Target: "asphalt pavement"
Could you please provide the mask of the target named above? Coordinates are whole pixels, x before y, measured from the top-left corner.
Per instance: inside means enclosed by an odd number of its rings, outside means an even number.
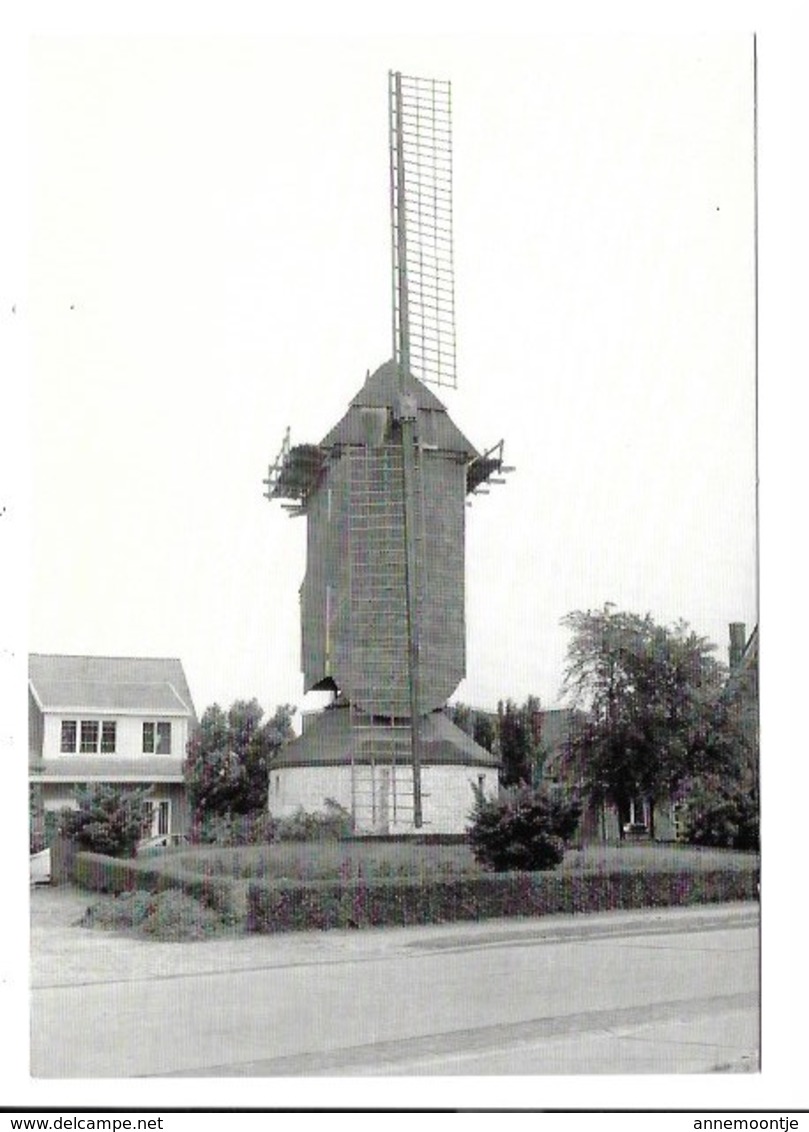
[[[758,906],[739,904],[409,928],[243,937],[188,944],[156,943],[76,927],[82,895],[32,892],[32,1075],[40,1078],[351,1076],[738,1072],[758,1068],[759,1010]],[[81,1041],[64,1041],[64,1018],[79,1019]]]

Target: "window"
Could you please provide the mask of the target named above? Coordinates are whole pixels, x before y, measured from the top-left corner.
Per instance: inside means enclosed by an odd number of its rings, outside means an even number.
[[[154,754],[171,754],[171,722],[143,722],[143,753]]]
[[[75,753],[77,741],[77,721],[73,720],[63,720],[61,724],[61,753]]]
[[[81,721],[80,742],[80,753],[96,753],[98,748],[99,732],[99,725],[98,721]]]
[[[76,753],[77,739],[77,729],[79,740],[79,751],[84,754],[109,753],[116,753],[117,725],[115,721],[82,720],[79,727],[77,721],[63,720],[61,734],[61,753]]]

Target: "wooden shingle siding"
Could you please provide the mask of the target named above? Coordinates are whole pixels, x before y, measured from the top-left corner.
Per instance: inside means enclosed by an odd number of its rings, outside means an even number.
[[[403,504],[401,498],[401,447],[394,441],[378,447],[347,449],[334,461],[308,505],[307,569],[302,594],[302,664],[307,691],[329,676],[357,705],[372,714],[409,715]],[[465,673],[464,574],[465,466],[457,455],[426,451],[420,454],[421,493],[416,505],[420,651],[422,662],[420,707],[424,713],[441,706],[455,689]]]

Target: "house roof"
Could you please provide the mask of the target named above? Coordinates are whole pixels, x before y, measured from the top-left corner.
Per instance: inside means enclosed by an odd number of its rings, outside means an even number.
[[[382,724],[375,726],[352,727],[349,707],[329,707],[322,712],[308,717],[305,732],[281,750],[272,763],[272,768],[350,764],[351,760],[361,763],[386,761],[382,753],[387,745],[392,754],[391,729]],[[431,713],[423,719],[421,734],[421,761],[423,765],[458,765],[496,767],[500,765],[500,759],[476,743],[450,720],[442,710]]]
[[[29,684],[38,707],[44,711],[84,710],[93,712],[171,716],[187,716],[196,721],[195,711],[181,662],[175,658],[146,658],[102,657],[32,654],[29,658]]]
[[[43,781],[85,782],[90,781],[146,782],[183,781],[183,759],[176,756],[149,756],[129,758],[96,756],[71,756],[63,758],[52,758],[38,764],[30,770],[32,780]]]

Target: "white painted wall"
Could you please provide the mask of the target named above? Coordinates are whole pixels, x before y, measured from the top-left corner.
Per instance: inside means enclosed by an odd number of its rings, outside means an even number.
[[[286,768],[271,772],[268,796],[268,809],[275,816],[280,817],[292,815],[301,807],[308,812],[323,811],[326,798],[331,798],[350,811],[352,803],[350,766],[341,766]]]
[[[496,798],[498,791],[498,770],[493,768],[456,766],[426,766],[422,772],[422,791],[424,798],[423,810],[425,822],[425,833],[463,833],[467,828],[475,800],[473,789],[480,782],[487,798]]]
[[[372,782],[369,767],[359,768],[353,784],[351,766],[343,766],[282,768],[271,773],[269,788],[269,810],[277,817],[289,816],[301,808],[310,812],[323,810],[328,797],[355,814],[359,830],[382,833],[464,833],[474,804],[473,787],[481,783],[487,797],[497,797],[498,773],[496,769],[460,766],[426,766],[422,768],[423,828],[417,831],[412,824],[412,808],[409,813],[404,802],[394,806],[392,777],[389,768],[376,767]],[[412,773],[406,768],[397,768],[396,777],[400,799],[412,798]],[[375,804],[372,811],[370,799],[372,788],[375,792]]]

